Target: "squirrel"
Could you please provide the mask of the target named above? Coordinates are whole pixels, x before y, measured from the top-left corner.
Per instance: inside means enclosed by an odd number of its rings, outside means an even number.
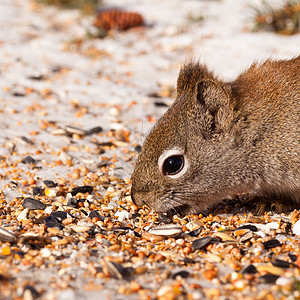
[[[255,63],[231,82],[225,82],[217,78],[203,63],[190,61],[182,66],[177,81],[177,97],[175,101],[155,125],[146,139],[136,162],[132,176],[132,199],[138,205],[147,205],[159,213],[197,214],[205,211],[222,200],[239,194],[252,193],[266,199],[269,204],[280,198],[284,206],[293,203],[299,208],[300,200],[300,56],[289,60],[277,60],[269,59],[262,63]]]

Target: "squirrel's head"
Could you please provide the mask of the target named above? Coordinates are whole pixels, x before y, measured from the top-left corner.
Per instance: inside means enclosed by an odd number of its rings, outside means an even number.
[[[233,108],[230,99],[230,93],[229,88],[210,73],[205,66],[197,63],[190,63],[183,66],[178,77],[177,88],[177,99],[169,109],[161,118],[154,127],[147,138],[136,162],[132,178],[132,197],[135,203],[139,205],[146,204],[158,212],[165,212],[196,213],[207,208],[222,197],[226,196],[226,192],[220,185],[219,180],[226,172],[226,155],[232,146],[232,137],[230,133],[233,120]]]

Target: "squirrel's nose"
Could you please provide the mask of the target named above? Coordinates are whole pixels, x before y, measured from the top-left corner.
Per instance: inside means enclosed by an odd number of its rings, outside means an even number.
[[[143,197],[139,197],[139,193],[137,192],[136,191],[132,185],[131,192],[131,198],[134,204],[138,205],[136,206],[141,206],[145,204],[147,204],[143,201]]]
[[[137,205],[135,201],[135,198],[133,190],[131,190],[131,198],[133,202],[133,203]]]
[[[132,184],[131,191],[131,198],[134,204],[138,205],[136,202],[135,191],[134,187]]]

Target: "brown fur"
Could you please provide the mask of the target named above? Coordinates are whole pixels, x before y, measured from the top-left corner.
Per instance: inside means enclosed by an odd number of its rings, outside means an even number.
[[[275,198],[290,202],[300,204],[300,133],[299,127],[300,119],[300,56],[294,59],[277,61],[268,60],[262,64],[254,64],[232,82],[224,82],[216,78],[205,66],[198,63],[189,63],[183,66],[178,77],[176,101],[157,123],[147,138],[136,163],[132,178],[132,197],[138,205],[147,204],[159,213],[168,211],[190,213],[199,213],[226,197],[250,191],[273,202]],[[158,161],[161,154],[167,149],[182,149],[188,164],[188,170],[180,178],[171,178],[162,174],[158,167]]]

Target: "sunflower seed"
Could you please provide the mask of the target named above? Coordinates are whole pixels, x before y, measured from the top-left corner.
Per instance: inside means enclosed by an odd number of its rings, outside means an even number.
[[[72,196],[74,196],[78,193],[87,193],[91,194],[93,191],[93,187],[91,186],[80,186],[73,188],[70,193],[71,193]]]
[[[172,218],[171,218],[167,215],[164,213],[160,213],[162,214],[158,214],[158,220],[160,223],[169,224],[173,222]]]
[[[149,231],[150,234],[164,236],[172,237],[180,235],[182,232],[182,227],[176,224],[163,224],[165,225],[160,225],[156,227],[151,228]]]
[[[30,285],[25,285],[24,288],[23,295],[23,299],[36,299],[40,296],[36,289],[32,286]]]
[[[279,276],[272,274],[267,274],[262,276],[261,277],[260,275],[259,280],[264,283],[269,283],[269,284],[273,283],[277,282],[275,281],[281,276]]]
[[[116,227],[112,229],[113,232],[124,233],[129,233],[127,232],[132,231],[134,230],[130,227],[124,226],[119,226],[121,227]]]
[[[92,143],[96,145],[102,147],[100,146],[105,147],[103,146],[112,147],[116,145],[112,142],[96,142],[92,141]]]
[[[195,237],[199,235],[201,233],[202,229],[201,228],[197,228],[199,229],[196,229],[192,231],[191,231],[187,234],[191,236],[191,237]]]
[[[42,194],[43,190],[41,187],[33,187],[32,191],[34,196],[37,196]]]
[[[22,136],[19,138],[16,139],[21,142],[23,144],[35,145],[34,144],[34,142],[28,138],[24,136]]]
[[[42,241],[46,240],[46,238],[39,235],[39,234],[32,232],[27,232],[25,233],[20,235],[19,238],[18,244],[23,244],[27,243],[31,241]]]
[[[195,250],[202,249],[206,247],[211,242],[212,238],[211,236],[207,236],[202,238],[201,238],[193,241],[192,244],[192,249]]]
[[[288,255],[291,261],[294,262],[297,260],[297,255],[289,253],[288,254]]]
[[[46,205],[39,200],[33,198],[27,197],[29,198],[25,198],[22,204],[23,207],[26,208],[33,210],[44,210],[46,206]]]
[[[249,224],[248,225],[244,225],[239,227],[234,230],[235,231],[246,229],[250,230],[254,232],[258,231],[258,228],[256,226]]]
[[[105,268],[109,274],[112,278],[120,279],[120,280],[124,279],[127,274],[128,276],[128,270],[118,263],[106,260],[104,263]]]
[[[67,132],[68,133],[72,134],[76,134],[80,136],[84,136],[86,133],[86,131],[80,128],[73,126],[68,125],[68,126],[65,127],[65,129]]]
[[[55,219],[53,218],[54,219],[47,221],[49,222],[46,222],[45,226],[48,228],[56,228],[60,230],[61,230],[65,227]]]
[[[60,129],[56,129],[52,131],[51,132],[52,135],[68,135],[68,132],[64,129],[58,128]]]
[[[105,217],[101,216],[99,212],[96,210],[94,210],[90,212],[89,215],[89,216],[91,219],[95,217],[102,221],[106,220],[105,219]]]
[[[178,271],[174,273],[173,273],[171,277],[173,278],[171,279],[175,279],[179,277],[181,278],[185,278],[189,277],[190,273],[189,272],[185,270],[180,270],[182,271]]]
[[[279,259],[275,259],[271,261],[272,265],[276,267],[283,268],[289,268],[294,266],[294,265],[287,261],[286,261]]]
[[[55,181],[49,180],[44,180],[43,183],[49,188],[53,188],[57,186],[57,183],[53,182]]]
[[[103,128],[99,126],[97,127],[95,127],[85,131],[85,135],[89,135],[96,134],[102,132]]]
[[[36,160],[31,156],[27,156],[21,160],[22,163],[31,165],[35,165],[38,161]]]
[[[61,222],[68,217],[68,213],[64,211],[53,211],[55,212],[51,212],[50,216],[54,218],[58,221]]]
[[[74,207],[74,209],[77,205],[79,201],[75,198],[74,197],[70,197],[72,198],[69,198],[67,202],[67,206]]]
[[[270,240],[262,243],[263,244],[265,249],[267,250],[272,248],[277,247],[283,245],[276,239],[272,239],[274,240]]]
[[[154,104],[155,106],[160,107],[168,107],[168,104],[165,103],[160,101],[155,101]]]
[[[14,242],[16,241],[16,237],[15,235],[4,228],[2,227],[0,227],[0,241],[5,242]]]
[[[142,146],[140,145],[136,145],[138,146],[135,146],[134,150],[139,153],[140,151],[141,153]]]
[[[253,274],[257,273],[257,270],[255,266],[253,265],[248,265],[242,272],[242,274]]]
[[[243,242],[251,239],[254,235],[252,231],[251,231],[247,233],[246,233],[242,236],[240,238],[240,242]]]

